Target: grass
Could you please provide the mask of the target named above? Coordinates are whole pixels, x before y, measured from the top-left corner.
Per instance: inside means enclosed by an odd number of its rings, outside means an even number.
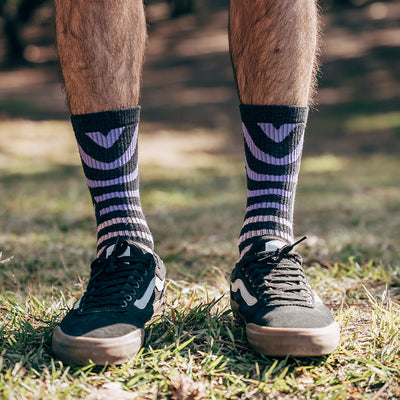
[[[52,358],[50,346],[52,330],[84,290],[95,245],[95,229],[91,206],[69,125],[65,122],[0,121],[3,140],[0,155],[0,221],[3,252],[0,263],[0,398],[9,399],[190,399],[394,399],[400,397],[400,315],[398,301],[400,297],[400,223],[400,181],[397,155],[372,154],[337,156],[331,154],[305,157],[297,196],[295,232],[309,235],[301,250],[311,284],[331,308],[342,328],[342,338],[338,349],[328,357],[275,359],[258,355],[249,348],[242,326],[234,321],[229,306],[229,275],[237,257],[236,242],[244,209],[245,183],[241,152],[226,153],[209,151],[223,147],[229,138],[224,132],[196,131],[187,137],[175,132],[147,132],[144,124],[140,145],[142,201],[157,244],[157,250],[167,264],[170,279],[167,292],[168,308],[166,314],[148,328],[145,346],[135,359],[121,366],[98,367],[89,365],[82,368],[66,366]],[[373,122],[380,126],[381,122],[365,120],[366,130]],[[161,144],[153,151],[153,143]]]

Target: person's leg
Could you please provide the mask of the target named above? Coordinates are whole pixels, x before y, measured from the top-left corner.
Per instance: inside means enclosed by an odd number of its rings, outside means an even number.
[[[97,249],[98,257],[92,265],[91,276],[86,293],[56,329],[53,336],[53,348],[56,355],[66,362],[81,364],[91,360],[99,364],[121,362],[137,353],[143,341],[143,326],[162,305],[165,271],[162,262],[153,252],[153,240],[142,211],[139,195],[138,162],[138,134],[140,85],[146,36],[146,25],[142,0],[56,0],[56,26],[58,50],[73,126],[84,171],[94,206],[97,225]]]
[[[146,39],[146,24],[142,0],[89,1],[79,0],[55,0],[57,45],[69,105],[72,114],[84,114],[123,109],[137,106],[139,102],[141,78]]]
[[[106,246],[115,242],[117,236],[131,238],[147,250],[153,249],[153,240],[141,209],[138,184],[137,139],[140,106],[138,107],[143,59],[146,37],[146,26],[142,0],[94,1],[64,1],[56,0],[56,31],[60,62],[64,78],[66,92],[72,115],[71,117],[85,174],[95,209],[98,231],[98,256]]]
[[[249,340],[258,351],[272,355],[313,355],[330,353],[337,346],[338,329],[328,309],[323,306],[308,286],[301,267],[301,258],[293,251],[293,210],[309,104],[313,85],[318,33],[317,7],[314,0],[230,0],[230,27],[229,32],[231,57],[239,96],[245,147],[247,182],[247,208],[239,239],[240,260],[233,271],[231,288],[232,306],[236,314],[246,320],[246,327]]]
[[[316,55],[317,49],[318,18],[316,5],[314,0],[243,0],[231,0],[230,5],[229,34],[231,56],[240,100],[242,104],[263,105],[279,105],[308,106],[313,87]]]
[[[265,235],[282,238],[289,242],[293,242],[293,208],[303,142],[304,131],[307,118],[310,93],[312,86],[317,37],[317,13],[314,0],[270,0],[240,1],[232,0],[230,11],[230,44],[232,61],[240,100],[246,153],[248,184],[248,197],[247,210],[239,241],[242,256],[252,243],[254,238]]]

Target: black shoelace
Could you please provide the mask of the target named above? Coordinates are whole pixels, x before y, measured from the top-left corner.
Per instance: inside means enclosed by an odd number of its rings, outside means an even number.
[[[122,256],[128,245],[126,242],[117,242],[111,254],[106,258],[101,257],[94,260],[91,266],[91,274],[89,284],[81,302],[80,311],[89,311],[93,309],[127,307],[129,302],[136,298],[138,288],[145,279],[149,272],[149,268],[154,261],[150,254],[127,256]]]
[[[302,263],[300,255],[295,252],[290,253],[296,245],[307,238],[304,237],[293,244],[285,246],[272,252],[262,251],[245,257],[241,260],[239,265],[253,287],[257,294],[259,299],[269,306],[281,304],[296,304],[308,306],[313,305],[313,297],[302,267]]]

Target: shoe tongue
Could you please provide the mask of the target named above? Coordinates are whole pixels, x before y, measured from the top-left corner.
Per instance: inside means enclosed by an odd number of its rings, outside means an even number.
[[[137,255],[142,255],[144,254],[142,250],[136,246],[132,244],[128,244],[126,247],[125,251],[123,253],[116,255],[119,257],[125,257]],[[110,257],[115,247],[115,244],[111,244],[106,250],[105,257],[106,259]]]
[[[271,240],[266,242],[265,243],[265,249],[263,249],[267,252],[272,252],[278,250],[276,249],[280,249],[286,245],[286,242],[285,242],[281,240]]]
[[[288,243],[282,239],[276,238],[272,238],[260,237],[255,241],[250,250],[249,253],[255,253],[263,251],[269,252],[273,252],[286,246]]]

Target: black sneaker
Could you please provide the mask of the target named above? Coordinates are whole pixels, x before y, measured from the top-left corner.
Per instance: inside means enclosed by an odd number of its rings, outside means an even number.
[[[280,239],[261,237],[252,246],[248,253],[236,265],[231,276],[231,306],[235,316],[244,321],[248,340],[252,347],[261,354],[272,356],[285,356],[289,355],[301,357],[326,355],[334,351],[339,343],[340,333],[339,326],[334,320],[330,311],[312,290],[307,282],[302,266],[302,260],[299,254],[293,251],[293,247],[304,239],[290,245]]]
[[[132,242],[128,241],[121,241],[107,248],[99,258],[92,263],[90,280],[86,291],[82,297],[68,313],[53,333],[52,345],[55,356],[67,364],[85,365],[91,361],[98,365],[111,364],[120,364],[135,356],[142,346],[144,339],[144,328],[146,323],[156,316],[162,314],[165,303],[165,278],[166,272],[164,264],[156,254],[145,253]]]

